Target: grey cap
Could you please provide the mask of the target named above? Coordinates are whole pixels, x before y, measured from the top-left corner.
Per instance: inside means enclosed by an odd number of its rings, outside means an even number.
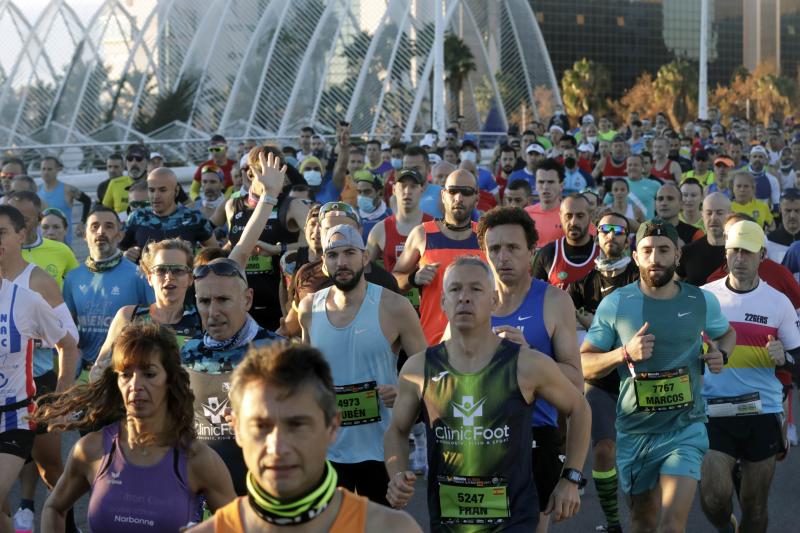
[[[363,251],[366,249],[362,236],[359,231],[351,226],[342,224],[330,228],[324,235],[322,245],[323,250],[345,247],[353,247]],[[331,243],[333,237],[338,234],[343,237]]]

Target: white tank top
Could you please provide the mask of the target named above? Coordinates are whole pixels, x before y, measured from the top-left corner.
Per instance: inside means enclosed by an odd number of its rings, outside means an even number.
[[[15,284],[24,288],[30,289],[30,282],[31,274],[36,267],[35,263],[28,263],[25,269],[14,279],[9,281]]]

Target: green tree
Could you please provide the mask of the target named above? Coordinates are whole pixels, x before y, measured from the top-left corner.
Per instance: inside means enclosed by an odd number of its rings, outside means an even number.
[[[174,90],[165,93],[157,98],[154,112],[150,117],[140,113],[137,117],[134,126],[136,130],[145,133],[151,132],[174,121],[185,121],[189,118],[198,82],[197,78],[187,76],[182,79]]]
[[[686,60],[676,59],[662,66],[659,70],[653,83],[656,99],[660,107],[670,120],[674,128],[678,128],[682,123],[690,117],[696,116],[697,110],[697,91],[698,87],[697,68]]]
[[[605,66],[594,61],[584,58],[574,63],[572,68],[565,71],[561,80],[562,96],[566,111],[569,116],[576,119],[591,111],[596,113],[607,110],[607,97],[611,87],[610,73]]]
[[[450,100],[452,108],[452,116],[457,116],[461,114],[461,94],[464,82],[466,81],[470,73],[476,70],[476,66],[473,53],[467,44],[458,36],[450,32],[445,35],[444,44],[444,67],[446,75],[445,79],[450,95]]]

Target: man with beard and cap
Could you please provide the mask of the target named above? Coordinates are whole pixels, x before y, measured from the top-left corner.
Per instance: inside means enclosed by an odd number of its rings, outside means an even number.
[[[724,227],[726,218],[731,211],[731,202],[724,194],[717,192],[708,195],[703,201],[701,214],[707,233],[700,238],[682,246],[681,257],[676,273],[679,279],[696,286],[701,286],[706,283],[709,275],[725,262],[725,244]]]
[[[125,157],[127,174],[111,179],[101,200],[102,204],[114,210],[123,220],[127,218],[128,198],[129,189],[132,184],[144,181],[147,175],[147,168],[149,157],[149,151],[144,145],[131,145],[127,150]]]
[[[483,257],[483,253],[479,248],[476,236],[476,224],[470,220],[479,195],[475,175],[463,170],[457,170],[449,175],[441,195],[445,213],[444,219],[425,222],[416,227],[409,233],[402,253],[393,271],[401,290],[407,292],[414,288],[421,288],[420,311],[420,320],[429,346],[439,343],[447,324],[447,318],[441,307],[442,279],[444,271],[458,256],[477,255]]]
[[[534,223],[524,211],[518,208],[506,207],[491,210],[481,218],[477,229],[478,240],[489,261],[497,281],[498,302],[492,313],[491,324],[495,333],[500,337],[541,352],[554,360],[563,374],[580,390],[584,386],[576,338],[575,309],[566,292],[530,276],[530,265],[535,251],[537,235]],[[558,481],[563,466],[560,457],[560,437],[558,431],[558,415],[555,407],[540,398],[535,404],[532,417],[533,437],[532,458],[534,479],[536,486],[540,509],[544,510]],[[547,531],[549,517],[541,514],[537,531]]]
[[[598,376],[593,366],[594,359],[587,357],[584,363],[585,395],[592,411],[593,477],[602,509],[607,521],[606,532],[621,532],[618,497],[618,479],[615,463],[616,434],[615,430],[616,410],[619,393],[619,376],[615,371],[603,376]],[[569,293],[577,310],[577,321],[588,331],[600,302],[614,291],[639,279],[639,269],[631,259],[629,252],[629,227],[627,218],[623,214],[611,212],[602,216],[598,222],[598,241],[601,251],[595,262],[595,268],[584,279],[570,285]]]
[[[303,340],[318,348],[331,366],[342,425],[335,443],[328,449],[328,458],[337,470],[340,485],[380,503],[387,504],[386,493],[389,480],[383,462],[383,437],[391,419],[391,412],[397,392],[397,354],[400,348],[410,354],[421,352],[426,346],[416,312],[406,298],[366,281],[364,271],[369,257],[360,233],[350,225],[340,224],[327,229],[323,233],[323,269],[334,284],[305,297],[299,305],[298,314],[303,333]]]
[[[540,249],[534,260],[532,271],[535,278],[547,281],[551,284],[565,290],[572,283],[584,278],[594,267],[594,259],[599,255],[600,251],[589,230],[591,223],[589,201],[582,195],[570,195],[561,202],[560,211],[560,219],[564,236]]]
[[[595,376],[601,377],[617,370],[621,381],[616,420],[617,467],[623,492],[629,497],[632,531],[684,531],[700,476],[700,468],[708,446],[705,407],[701,394],[703,369],[706,364],[711,372],[719,373],[736,343],[736,334],[721,311],[719,302],[713,294],[683,282],[672,281],[680,254],[677,231],[669,222],[656,218],[642,224],[637,233],[637,249],[632,253],[640,271],[640,281],[618,289],[602,300],[581,349],[582,360]],[[709,345],[709,353],[702,353],[704,333]]]

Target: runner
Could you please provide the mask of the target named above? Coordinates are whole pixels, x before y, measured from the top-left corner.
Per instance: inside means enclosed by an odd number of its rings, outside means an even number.
[[[67,220],[66,245],[72,244],[73,235],[83,239],[86,220],[91,207],[91,198],[76,187],[58,180],[58,172],[64,168],[60,161],[52,156],[47,156],[41,159],[41,173],[42,183],[38,189],[38,194],[42,201],[46,203],[48,207],[58,209],[66,215]],[[80,221],[73,230],[72,224],[73,206],[74,201],[80,202],[83,208]]]
[[[393,411],[392,422],[384,438],[386,465],[391,480],[387,497],[394,507],[404,507],[414,494],[415,475],[407,467],[409,431],[421,408],[427,429],[429,448],[428,505],[432,531],[534,531],[538,521],[538,502],[528,450],[532,439],[530,423],[534,398],[543,398],[555,406],[569,421],[565,467],[544,512],[558,521],[574,516],[580,505],[578,490],[583,481],[581,470],[588,449],[590,416],[588,405],[550,357],[491,334],[491,311],[495,304],[494,279],[490,267],[479,258],[467,256],[458,259],[445,270],[443,305],[451,324],[451,339],[414,355],[401,371],[399,395]]]
[[[536,350],[552,358],[562,372],[580,391],[584,387],[576,337],[575,309],[568,295],[563,291],[540,280],[532,279],[530,272],[537,237],[534,223],[524,211],[516,208],[497,208],[484,215],[478,225],[478,240],[489,261],[497,281],[499,303],[492,313],[492,328],[499,337]],[[556,408],[544,400],[535,402],[532,421],[533,431],[533,453],[532,458],[534,481],[536,485],[540,509],[546,508],[551,493],[558,481],[562,466],[560,458],[560,438]],[[537,531],[547,531],[549,517],[541,515]]]
[[[63,367],[60,371],[56,389],[60,391],[66,390],[74,380],[74,365],[79,356],[76,342],[53,309],[39,294],[2,279],[5,275],[2,264],[7,248],[18,248],[25,226],[25,221],[19,212],[7,206],[0,206],[4,223],[0,231],[0,373],[5,377],[0,384],[0,397],[4,398],[4,404],[0,410],[0,502],[5,502],[10,490],[20,473],[34,443],[35,427],[29,417],[34,411],[33,399],[36,389],[33,379],[33,356],[34,340],[38,339],[58,349]],[[3,510],[0,514],[0,531],[8,532],[14,530],[10,517]]]
[[[422,327],[429,345],[438,343],[445,330],[447,319],[441,307],[442,285],[442,276],[445,269],[456,257],[466,255],[483,255],[479,248],[475,233],[477,225],[469,219],[477,201],[477,182],[475,176],[463,170],[457,170],[448,176],[442,197],[445,208],[445,219],[426,222],[414,228],[409,234],[402,254],[398,259],[393,272],[402,291],[407,292],[413,288],[421,288],[420,317]]]
[[[559,239],[563,234],[560,216],[560,207],[562,199],[564,180],[564,168],[554,159],[545,159],[536,170],[536,177],[535,194],[539,197],[539,202],[531,206],[525,208],[525,210],[535,222],[539,239],[536,245],[541,248]]]
[[[709,276],[725,262],[725,243],[724,228],[726,219],[731,211],[731,202],[724,194],[718,192],[709,194],[703,201],[702,208],[703,223],[707,232],[700,238],[688,243],[681,248],[681,257],[676,272],[678,278],[696,286],[703,286],[707,281]]]
[[[258,196],[256,208],[242,235],[239,245],[230,254],[240,259],[218,258],[194,269],[196,299],[203,326],[202,334],[186,342],[181,349],[182,364],[188,372],[194,397],[195,426],[199,439],[204,441],[220,455],[231,473],[237,494],[242,495],[246,493],[244,482],[246,470],[241,451],[235,444],[230,425],[225,419],[231,373],[244,356],[250,344],[256,346],[272,343],[280,337],[271,331],[264,329],[248,314],[253,298],[253,290],[248,287],[243,262],[250,255],[261,226],[278,202],[276,198],[284,184],[286,167],[275,154],[259,151],[260,172],[255,172],[251,192]]]
[[[63,394],[51,396],[45,406],[37,410],[35,421],[48,423],[58,431],[77,429],[92,431],[80,439],[70,453],[65,471],[43,509],[42,531],[63,532],[66,513],[86,492],[90,492],[87,521],[93,532],[176,531],[199,518],[201,494],[211,509],[220,508],[235,496],[230,477],[219,456],[196,439],[192,421],[192,393],[187,375],[180,366],[179,349],[172,331],[158,324],[133,324],[124,329],[116,340],[111,366],[105,369],[100,380],[72,388]],[[79,418],[74,417],[75,412],[83,412]]]
[[[232,171],[236,163],[236,161],[228,157],[228,147],[226,139],[222,135],[216,134],[211,136],[208,147],[209,159],[201,163],[197,168],[194,174],[191,186],[190,193],[191,198],[195,199],[199,196],[201,188],[201,177],[204,167],[211,165],[218,167],[223,172],[224,182],[223,190],[227,191],[233,184]]]
[[[25,260],[38,266],[55,278],[60,288],[62,288],[66,274],[79,266],[74,253],[66,244],[40,237],[38,226],[42,217],[42,201],[35,193],[27,191],[17,191],[6,196],[7,204],[16,208],[21,212],[25,220],[26,230],[26,239],[23,245],[22,255]]]
[[[682,246],[701,238],[704,234],[703,230],[697,228],[681,220],[680,216],[682,200],[682,192],[676,183],[666,182],[658,189],[656,195],[655,212],[657,217],[669,222],[675,227],[679,235],[679,244]]]
[[[128,305],[121,307],[110,324],[108,334],[90,371],[90,380],[94,381],[100,378],[104,369],[110,364],[114,342],[126,326],[132,322],[154,322],[168,326],[176,333],[179,349],[189,339],[195,337],[202,329],[200,317],[193,301],[186,299],[188,289],[192,286],[193,253],[188,243],[180,239],[168,239],[163,241],[147,243],[139,266],[155,295],[155,303],[148,305]]]
[[[703,384],[702,394],[707,403],[709,448],[702,465],[701,501],[705,515],[717,530],[734,532],[738,529],[731,499],[734,493],[733,472],[737,460],[741,461],[741,489],[739,496],[741,511],[741,530],[767,532],[768,496],[774,470],[776,455],[784,451],[783,418],[783,386],[776,376],[774,368],[793,364],[793,359],[785,355],[785,349],[794,357],[800,356],[800,336],[795,309],[787,297],[760,280],[758,274],[759,265],[766,255],[766,238],[760,226],[752,221],[740,221],[729,226],[725,243],[728,275],[703,287],[719,299],[722,311],[737,332],[737,343],[723,371],[718,374],[706,374]]]
[[[679,164],[669,158],[669,141],[666,137],[660,136],[653,139],[653,163],[650,175],[655,178],[663,182],[670,181],[677,183],[680,181],[682,173]]]
[[[604,376],[597,375],[593,366],[596,359],[590,356],[583,360],[585,383],[584,389],[586,398],[592,410],[593,479],[607,523],[605,530],[611,533],[621,533],[618,498],[618,475],[615,465],[616,443],[615,420],[615,408],[618,400],[620,379],[618,373],[613,371]],[[614,212],[604,215],[598,222],[598,243],[602,251],[595,261],[595,268],[583,279],[570,285],[569,293],[577,310],[577,320],[585,330],[589,330],[600,302],[614,291],[639,279],[639,269],[631,259],[629,251],[630,231],[627,218]]]
[[[89,215],[86,235],[89,254],[84,264],[69,273],[64,282],[64,299],[78,327],[80,348],[82,356],[79,371],[86,371],[81,380],[88,380],[88,371],[94,363],[107,336],[109,326],[118,309],[127,305],[148,305],[154,299],[144,280],[139,276],[135,265],[123,257],[117,246],[122,234],[118,216],[113,210],[103,205],[95,205]]]
[[[721,372],[725,356],[735,345],[735,333],[720,310],[718,301],[712,294],[684,283],[672,281],[679,255],[677,231],[670,223],[657,218],[641,225],[637,233],[637,248],[633,256],[640,270],[640,281],[616,290],[601,302],[581,350],[582,358],[595,376],[600,377],[616,370],[622,381],[617,409],[617,468],[623,491],[629,498],[633,531],[684,531],[700,474],[700,466],[708,445],[703,401],[701,397],[702,363],[707,363],[712,372]],[[701,354],[702,332],[713,340],[709,353]]]
[[[230,390],[233,428],[248,467],[246,475],[248,498],[238,498],[218,511],[213,518],[188,530],[192,533],[253,533],[265,531],[296,531],[343,533],[363,533],[375,531],[414,533],[422,531],[410,516],[374,503],[343,488],[337,488],[337,472],[326,458],[328,447],[335,441],[341,421],[330,368],[320,352],[308,345],[279,344],[250,350],[233,373]]]
[[[767,243],[766,247],[769,258],[776,262],[781,263],[789,247],[794,242],[800,239],[800,189],[793,187],[784,189],[780,198],[780,218],[778,227],[767,235]]]
[[[701,205],[702,205],[704,190],[700,182],[694,178],[686,178],[681,183],[680,187],[682,202],[681,211],[679,215],[680,220],[701,230],[705,231],[702,220]]]
[[[392,215],[392,211],[383,200],[383,184],[381,176],[370,170],[362,170],[355,173],[353,178],[358,194],[357,202],[359,215],[363,226],[362,235],[364,241],[366,241],[372,228],[383,220]]]
[[[186,240],[193,246],[218,246],[213,234],[211,224],[199,212],[177,203],[179,187],[175,173],[167,167],[161,167],[148,174],[147,183],[150,206],[135,210],[126,221],[125,233],[119,245],[127,259],[138,263],[143,248],[147,242],[176,237]]]
[[[116,212],[123,220],[127,218],[128,204],[128,193],[131,185],[145,181],[147,174],[147,162],[149,158],[149,151],[142,145],[135,144],[128,147],[125,155],[127,175],[111,179],[102,198],[102,204]]]
[[[425,349],[423,333],[416,313],[406,298],[366,281],[363,274],[368,258],[361,236],[353,226],[339,225],[326,230],[323,237],[323,251],[324,269],[335,285],[306,296],[301,302],[298,313],[303,332],[303,340],[320,349],[331,366],[343,425],[336,440],[328,449],[328,457],[338,472],[340,485],[379,503],[387,503],[385,498],[388,481],[383,463],[382,436],[388,427],[396,394],[397,372],[397,353],[400,348],[411,355]],[[345,409],[352,406],[362,409]]]
[[[566,198],[561,202],[560,215],[563,237],[544,246],[536,255],[532,269],[533,277],[548,282],[552,285],[566,290],[570,283],[583,279],[594,268],[594,261],[600,251],[589,231],[591,225],[590,212],[590,205],[587,199],[581,195],[573,195]]]
[[[50,305],[67,331],[77,343],[78,331],[55,280],[39,267],[24,260],[21,252],[26,235],[23,215],[12,206],[0,206],[0,231],[4,236],[4,252],[0,258],[0,268],[5,279],[19,286],[37,293]],[[34,501],[37,477],[37,465],[44,481],[51,490],[63,472],[60,434],[47,432],[46,426],[38,426],[31,456],[27,460],[21,479],[21,498],[20,507],[14,514],[14,528],[21,531],[32,530],[35,510]],[[54,352],[52,347],[34,347],[33,358],[33,377],[36,390],[35,399],[44,394],[55,391],[59,378],[54,368]],[[58,372],[74,376],[78,360],[64,360],[63,352],[59,352]]]

